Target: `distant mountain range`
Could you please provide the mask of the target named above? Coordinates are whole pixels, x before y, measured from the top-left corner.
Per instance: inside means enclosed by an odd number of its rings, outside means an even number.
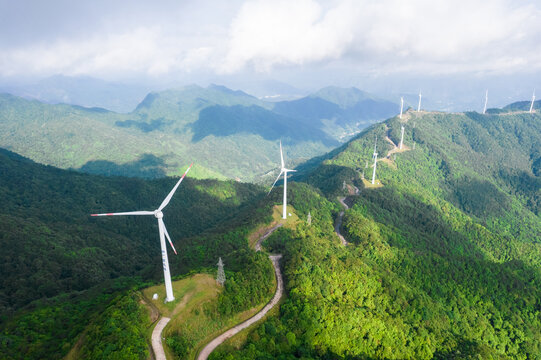
[[[267,102],[240,91],[235,91],[222,86],[212,85],[206,88],[194,85],[177,89],[149,93],[131,113],[122,114],[99,108],[92,108],[63,104],[52,105],[7,94],[0,95],[0,145],[41,163],[98,174],[155,177],[178,173],[179,168],[193,161],[197,163],[193,175],[198,177],[235,178],[245,181],[260,181],[276,168],[278,159],[278,139],[283,141],[287,155],[293,165],[326,152],[347,140],[366,126],[395,114],[399,111],[398,105],[353,88],[347,89],[328,87],[306,97],[291,101]]]

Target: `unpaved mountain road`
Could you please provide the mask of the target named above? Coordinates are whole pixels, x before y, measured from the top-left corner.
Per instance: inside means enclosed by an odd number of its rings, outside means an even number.
[[[282,256],[283,255],[280,254],[276,255],[269,255],[273,265],[277,284],[276,291],[271,301],[259,312],[249,319],[233,327],[220,335],[207,344],[198,355],[197,360],[206,360],[213,351],[226,340],[260,320],[279,302],[283,294],[283,282],[282,275],[280,270],[279,261]],[[261,251],[261,245],[262,241],[272,234],[274,231],[283,226],[283,222],[272,227],[263,235],[259,238],[255,246],[256,251]]]
[[[348,244],[343,235],[341,234],[340,230],[342,223],[343,217],[345,213],[345,211],[344,210],[339,213],[339,214],[336,221],[335,227],[335,231],[340,239],[343,246],[349,245]],[[349,209],[349,207],[345,202],[346,197],[341,197],[343,198],[339,198],[340,203],[344,206],[345,210]]]
[[[153,330],[151,340],[152,346],[156,360],[166,360],[166,358],[162,343],[161,336],[162,332],[164,328],[171,319],[167,317],[162,317],[157,324]]]
[[[283,283],[282,276],[279,265],[279,260],[282,255],[270,255],[269,257],[273,263],[277,284],[276,291],[271,301],[259,312],[251,318],[239,324],[223,333],[207,344],[199,354],[197,358],[199,360],[206,360],[213,351],[226,340],[231,337],[260,320],[278,303],[282,296],[283,292]]]

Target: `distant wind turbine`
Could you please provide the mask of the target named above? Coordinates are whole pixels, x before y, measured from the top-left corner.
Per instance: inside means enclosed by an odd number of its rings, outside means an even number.
[[[405,128],[403,124],[401,127],[401,138],[399,146],[399,149],[402,149],[403,145],[403,140]]]
[[[417,112],[420,112],[421,105],[421,101],[422,95],[420,90],[419,95],[419,99],[418,103]]]
[[[532,96],[532,99],[529,111],[529,113],[532,113],[533,111],[534,104],[535,98],[535,88]]]
[[[284,174],[284,181],[283,200],[283,219],[287,219],[286,218],[287,192],[287,173],[290,172],[296,172],[296,170],[287,169],[285,166],[282,149],[281,140],[280,142],[280,146],[281,166],[281,171],[269,191],[269,195],[272,190],[274,186],[282,174]]]
[[[167,206],[175,192],[186,175],[193,165],[193,162],[178,181],[174,187],[156,210],[152,211],[138,211],[115,213],[91,214],[91,216],[106,216],[129,215],[153,215],[157,218],[158,222],[159,233],[162,257],[164,276],[166,291],[166,297],[165,302],[170,302],[175,299],[173,293],[166,246],[165,241],[165,236],[176,255],[177,254],[163,221],[163,215],[162,210]]]
[[[404,101],[402,96],[401,98],[401,103],[400,114],[399,118],[402,119],[403,109]]]
[[[486,90],[485,98],[485,102],[483,112],[483,114],[485,114],[487,109],[488,99],[488,90]]]
[[[372,180],[371,182],[373,186],[375,183],[376,170],[377,162],[377,152],[376,148],[377,144],[377,136],[376,134],[375,143],[373,157],[374,161],[373,170]]]

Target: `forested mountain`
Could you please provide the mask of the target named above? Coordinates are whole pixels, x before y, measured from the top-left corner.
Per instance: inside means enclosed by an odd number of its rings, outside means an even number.
[[[287,293],[279,311],[249,331],[245,341],[224,345],[211,355],[211,359],[297,358],[440,359],[506,358],[539,359],[541,352],[541,115],[518,111],[499,111],[485,115],[474,113],[405,112],[402,122],[396,117],[372,126],[327,156],[288,186],[291,208],[301,220],[311,213],[311,225],[301,221],[295,227],[280,228],[263,243],[270,252],[281,253]],[[141,287],[143,281],[161,281],[156,224],[152,219],[89,219],[88,212],[153,209],[176,180],[169,178],[154,180],[93,176],[39,165],[7,151],[0,152],[0,194],[5,203],[0,216],[2,255],[2,312],[0,349],[9,359],[59,357],[67,353],[90,318],[96,322],[90,337],[106,339],[123,334],[122,348],[128,358],[146,358],[140,331],[142,320],[136,297],[129,289]],[[165,214],[165,221],[180,255],[171,257],[172,273],[180,274],[214,264],[219,255],[231,266],[241,287],[225,288],[225,301],[239,311],[265,298],[269,291],[267,258],[249,248],[247,237],[256,224],[268,223],[271,206],[282,201],[280,190],[266,197],[264,190],[254,185],[186,178]],[[376,135],[379,157],[377,177],[383,186],[373,187],[361,177],[371,173],[370,162]],[[334,226],[342,207],[338,201],[342,196],[348,205],[340,230],[350,244],[344,247],[339,240]],[[405,125],[404,151],[397,151],[401,125]],[[244,94],[235,94],[249,101],[259,101]]]
[[[97,174],[134,176],[151,178],[177,174],[180,168],[195,160],[199,165],[193,176],[201,178],[237,178],[247,181],[262,181],[276,166],[279,139],[283,140],[289,159],[297,163],[330,150],[369,124],[396,113],[397,105],[376,99],[356,89],[327,88],[307,98],[291,101],[274,103],[262,101],[241,91],[235,91],[215,85],[204,88],[194,85],[183,88],[148,94],[133,112],[122,114],[99,108],[87,108],[63,104],[53,105],[27,100],[10,95],[0,95],[0,145],[40,163]]]
[[[129,299],[119,300],[119,295],[142,284],[163,281],[160,248],[156,220],[150,217],[93,218],[90,213],[111,211],[154,210],[179,178],[165,178],[154,180],[88,175],[41,165],[6,150],[0,150],[0,197],[2,201],[0,212],[0,350],[1,358],[29,359],[58,358],[66,354],[82,331],[111,302],[130,303]],[[195,180],[187,176],[164,212],[164,220],[179,255],[169,254],[172,276],[179,276],[214,265],[220,256],[228,263],[229,276],[238,277],[236,291],[250,291],[251,301],[229,301],[230,307],[244,309],[262,300],[271,281],[259,282],[252,279],[273,276],[265,257],[249,250],[246,234],[270,215],[273,197],[267,197],[259,186],[231,181]]]
[[[229,345],[212,355],[212,359],[294,358],[441,359],[539,359],[541,352],[541,218],[540,214],[541,184],[539,165],[541,158],[541,115],[524,112],[486,115],[475,113],[456,114],[407,112],[404,117],[406,129],[405,150],[385,158],[392,145],[385,137],[398,144],[400,135],[400,120],[393,118],[366,130],[306,176],[307,185],[298,183],[291,186],[291,202],[301,218],[311,211],[312,225],[300,224],[295,231],[284,230],[270,237],[266,244],[272,251],[283,253],[288,297],[282,305],[279,317],[271,318],[252,331],[240,351]],[[361,179],[362,172],[371,175],[372,168],[365,168],[366,160],[370,161],[376,134],[379,157],[377,177],[383,186],[373,188]],[[349,245],[343,247],[335,234],[333,226],[339,210],[337,198],[342,196],[350,207],[345,213],[342,231]],[[352,189],[353,184],[362,190],[357,196]]]

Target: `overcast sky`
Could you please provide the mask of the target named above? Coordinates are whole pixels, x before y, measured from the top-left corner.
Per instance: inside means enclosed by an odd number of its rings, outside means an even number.
[[[312,0],[198,1],[142,1],[0,0],[0,79],[35,78],[57,74],[90,76],[108,80],[123,81],[134,79],[203,82],[223,79],[272,79],[289,82],[298,87],[315,87],[327,84],[350,86],[363,81],[373,88],[379,80],[426,78],[525,78],[534,83],[539,80],[541,72],[541,1],[501,0],[356,0],[316,1]]]

